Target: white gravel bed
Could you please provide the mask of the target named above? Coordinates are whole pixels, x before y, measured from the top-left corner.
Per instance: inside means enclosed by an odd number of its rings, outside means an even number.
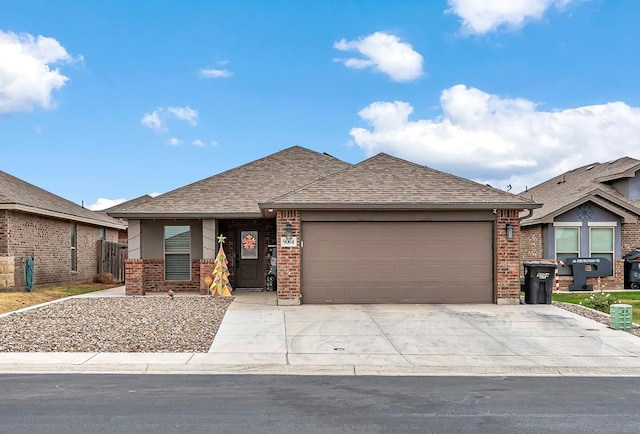
[[[166,297],[73,298],[32,310],[0,318],[0,352],[208,352],[227,309],[233,297],[181,296],[172,300]]]
[[[610,325],[610,317],[608,314],[576,304],[567,303],[563,302],[555,302],[554,300],[553,305],[554,305],[568,311],[582,316],[601,323],[606,325]],[[632,330],[628,332],[640,338],[640,326],[634,323]]]

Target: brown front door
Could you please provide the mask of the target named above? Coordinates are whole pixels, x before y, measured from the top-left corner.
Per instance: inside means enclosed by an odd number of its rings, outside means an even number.
[[[264,249],[264,242],[262,230],[257,228],[243,228],[236,231],[236,244],[238,247],[236,250],[236,269],[237,277],[236,288],[264,288],[265,280]]]

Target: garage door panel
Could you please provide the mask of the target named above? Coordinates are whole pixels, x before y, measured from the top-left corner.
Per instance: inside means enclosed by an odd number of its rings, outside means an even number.
[[[304,222],[302,235],[304,240],[302,278],[303,303],[388,303],[401,302],[424,303],[457,303],[464,302],[493,303],[493,256],[492,225],[488,222],[348,222],[328,223]]]

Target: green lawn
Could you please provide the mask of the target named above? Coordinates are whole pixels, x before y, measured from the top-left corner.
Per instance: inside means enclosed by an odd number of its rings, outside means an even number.
[[[620,303],[632,305],[632,311],[634,322],[640,322],[640,291],[631,291],[627,292],[611,292],[611,297],[615,297]],[[569,303],[578,304],[583,300],[589,297],[592,293],[577,293],[573,294],[569,293],[562,293],[560,294],[554,293],[552,297],[553,301],[557,301]]]

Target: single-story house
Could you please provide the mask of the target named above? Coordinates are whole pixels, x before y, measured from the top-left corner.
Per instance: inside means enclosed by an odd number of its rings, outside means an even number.
[[[265,288],[270,251],[277,255],[277,298],[280,305],[310,303],[519,303],[519,216],[522,211],[541,207],[534,201],[385,154],[379,154],[353,166],[329,155],[295,146],[162,195],[147,202],[109,215],[128,220],[129,256],[126,266],[126,288],[128,294],[143,294],[147,291],[192,290],[207,292],[205,280],[212,272],[217,251],[216,237],[221,233],[228,238],[224,247],[228,258],[231,284],[235,288]]]
[[[113,206],[103,210],[101,212],[106,214],[118,212],[122,211],[130,207],[137,206],[147,202],[153,200],[153,197],[147,194],[141,196],[124,202]],[[128,242],[128,236],[126,230],[119,232],[119,236],[118,243],[126,245]]]
[[[525,261],[543,259],[561,260],[567,264],[559,268],[561,290],[574,283],[572,267],[567,263],[573,258],[605,257],[614,264],[611,275],[600,280],[606,288],[622,288],[624,284],[624,256],[640,246],[640,161],[632,158],[625,157],[610,162],[589,164],[564,173],[520,194],[544,205],[534,210],[521,221],[521,259]],[[598,279],[590,278],[587,282],[594,285]]]
[[[126,223],[115,219],[103,213],[94,212],[8,174],[0,170],[0,288],[25,288],[25,265],[29,258],[33,258],[33,284],[40,285],[62,284],[71,282],[90,281],[96,276],[98,265],[98,256],[97,241],[102,240],[117,242],[119,232],[126,230]]]

